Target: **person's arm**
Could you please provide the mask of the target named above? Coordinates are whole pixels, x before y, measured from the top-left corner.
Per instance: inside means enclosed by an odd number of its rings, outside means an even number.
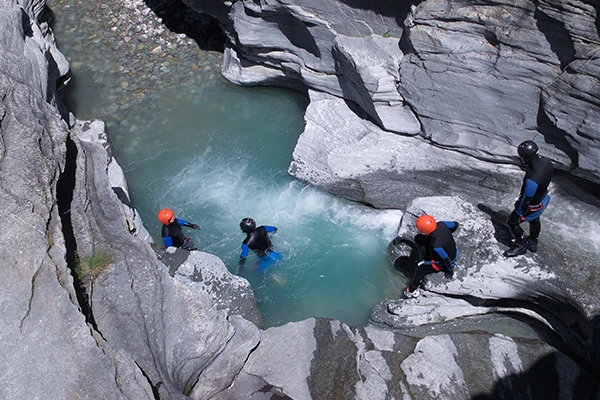
[[[453,233],[458,229],[459,225],[459,223],[455,221],[439,221],[447,225],[451,232]]]
[[[439,256],[442,261],[441,261],[444,271],[448,272],[452,272],[453,270],[452,261],[446,251],[441,247],[436,247],[438,248],[434,248],[434,250]]]
[[[241,266],[243,266],[246,260],[246,258],[249,252],[249,247],[245,244],[243,243],[241,247],[242,251],[241,249],[239,264]]]
[[[264,226],[264,227],[268,233],[276,233],[277,231],[277,227],[273,226],[269,226],[268,225]]]
[[[538,188],[538,184],[530,179],[525,179],[524,185],[521,196],[517,203],[516,210],[517,215],[524,217],[529,214],[529,207],[534,196]]]
[[[193,229],[199,230],[201,228],[196,224],[190,223],[182,219],[176,218],[177,223],[181,226],[189,227]]]

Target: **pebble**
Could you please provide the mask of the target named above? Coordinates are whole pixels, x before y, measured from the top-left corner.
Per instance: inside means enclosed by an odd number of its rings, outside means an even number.
[[[178,89],[179,101],[193,102],[197,93],[202,90],[202,86],[218,83],[223,56],[221,52],[201,50],[195,41],[184,34],[169,31],[143,0],[109,0],[101,2],[83,2],[79,0],[48,0],[47,4],[54,14],[53,28],[59,49],[68,59],[75,79],[80,74],[85,74],[104,87],[106,95],[100,95],[94,98],[93,112],[94,118],[103,119],[116,138],[119,134],[130,135],[138,131],[142,132],[141,125],[162,122],[151,120],[155,117],[150,111],[158,104],[165,105],[165,89]],[[144,110],[145,114],[141,116],[139,110]]]

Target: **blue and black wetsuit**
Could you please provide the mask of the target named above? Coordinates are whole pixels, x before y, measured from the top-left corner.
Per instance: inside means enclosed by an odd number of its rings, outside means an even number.
[[[513,236],[517,242],[522,242],[524,237],[524,232],[520,224],[525,221],[530,223],[530,238],[536,241],[539,236],[541,228],[541,224],[539,218],[549,203],[548,187],[551,181],[553,174],[553,164],[549,159],[539,156],[534,156],[530,162],[530,166],[525,175],[518,200],[515,203],[515,208],[508,218],[507,223]]]
[[[441,271],[452,274],[458,255],[458,250],[454,239],[452,233],[456,231],[459,225],[456,221],[439,221],[435,230],[428,235],[419,234],[415,238],[415,243],[420,247],[424,261],[418,265],[407,289],[412,292],[417,289],[426,275]]]
[[[259,258],[271,258],[275,260],[279,259],[279,254],[273,251],[273,246],[268,233],[273,233],[277,232],[277,228],[274,226],[259,226],[251,232],[246,234],[248,235],[243,242],[241,248],[240,261],[240,265],[244,264],[246,258],[251,250],[256,253]]]
[[[163,225],[161,234],[165,248],[172,247],[181,247],[190,242],[189,238],[185,237],[182,232],[182,226],[190,226],[193,225],[184,220],[176,218],[173,222],[168,225]]]

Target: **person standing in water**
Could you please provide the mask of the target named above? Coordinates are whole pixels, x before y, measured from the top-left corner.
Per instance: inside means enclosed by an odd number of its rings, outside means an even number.
[[[173,247],[181,248],[185,250],[196,250],[191,239],[183,235],[182,226],[188,227],[193,229],[200,230],[199,226],[181,219],[176,218],[174,212],[169,209],[161,209],[158,214],[158,219],[163,225],[161,235],[163,240],[164,248]]]
[[[438,272],[445,272],[445,278],[450,279],[453,275],[458,254],[458,250],[452,234],[458,229],[458,222],[452,221],[442,221],[438,222],[430,215],[423,215],[416,219],[416,227],[422,234],[415,235],[415,242],[421,251],[423,260],[419,262],[412,277],[408,287],[404,290],[404,295],[409,298],[418,297],[420,294],[419,287],[426,275]]]
[[[281,259],[281,256],[277,252],[273,250],[273,246],[269,236],[270,233],[276,233],[278,229],[274,226],[256,226],[256,222],[251,218],[246,217],[240,223],[240,229],[247,235],[242,244],[239,262],[240,269],[244,265],[250,250],[252,250],[259,258],[259,269],[266,269],[273,261],[277,261]]]
[[[521,163],[527,170],[524,177],[519,197],[514,205],[514,209],[507,220],[507,224],[513,237],[513,246],[504,252],[504,257],[513,257],[524,254],[528,251],[537,252],[538,239],[541,229],[540,216],[549,204],[550,198],[547,190],[553,175],[553,165],[550,160],[538,155],[539,148],[535,142],[529,140],[521,143],[517,150]],[[524,236],[524,231],[519,224],[523,222],[529,222],[529,236]]]

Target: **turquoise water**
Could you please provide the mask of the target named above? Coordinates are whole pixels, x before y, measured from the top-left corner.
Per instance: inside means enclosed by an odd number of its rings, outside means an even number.
[[[399,211],[380,211],[337,198],[292,177],[287,172],[294,146],[304,126],[303,115],[308,100],[300,94],[273,88],[242,88],[229,83],[219,76],[220,54],[201,51],[190,44],[180,43],[176,61],[163,54],[160,60],[130,61],[140,65],[134,72],[110,46],[102,46],[110,37],[99,41],[98,36],[110,35],[98,20],[100,33],[91,30],[89,17],[84,24],[73,10],[77,3],[65,0],[53,6],[56,17],[55,31],[59,47],[72,64],[73,79],[67,94],[68,105],[79,119],[101,118],[105,121],[115,156],[125,171],[132,200],[156,243],[162,243],[156,212],[165,207],[173,209],[178,217],[201,225],[201,231],[188,230],[198,249],[219,256],[231,272],[246,278],[251,284],[266,327],[316,316],[333,318],[354,326],[365,325],[374,304],[400,295],[405,280],[390,269],[385,254],[387,245],[394,236],[401,215]],[[256,269],[256,258],[252,254],[242,271],[238,269],[240,246],[244,236],[237,225],[243,217],[252,217],[260,224],[277,226],[279,230],[273,238],[274,247],[284,258],[264,272]],[[158,67],[146,68],[153,63],[161,63]]]
[[[290,177],[286,172],[295,141],[301,129],[305,99],[292,93],[275,89],[255,89],[231,87],[225,83],[216,94],[186,104],[179,104],[177,111],[164,114],[165,123],[157,134],[154,126],[140,127],[143,136],[158,136],[155,140],[115,143],[129,183],[133,202],[137,206],[148,229],[160,244],[160,224],[154,215],[163,207],[172,208],[178,216],[203,227],[200,231],[187,231],[199,249],[219,256],[232,272],[250,280],[267,327],[314,316],[331,317],[353,325],[364,325],[373,306],[378,302],[400,293],[399,283],[387,266],[385,255],[387,243],[393,238],[400,214],[394,211],[378,211],[337,198]],[[238,272],[240,245],[245,236],[238,228],[239,221],[246,216],[254,218],[258,224],[276,225],[280,231],[272,238],[276,249],[284,259],[264,272],[256,270],[256,257],[251,256],[243,269]]]

